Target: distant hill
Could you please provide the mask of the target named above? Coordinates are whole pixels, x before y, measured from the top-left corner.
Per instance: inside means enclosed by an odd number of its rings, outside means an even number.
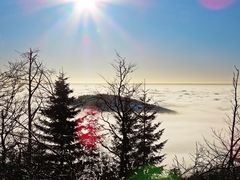
[[[75,104],[76,106],[80,108],[86,106],[94,106],[98,107],[101,111],[110,112],[111,110],[107,107],[102,99],[104,99],[103,98],[109,102],[111,102],[114,98],[114,96],[112,95],[102,94],[98,94],[96,95],[86,95],[80,96],[76,99]],[[145,106],[148,106],[155,110],[159,113],[168,113],[175,114],[176,112],[176,111],[165,108],[157,105],[152,104],[148,104]],[[142,104],[139,100],[133,99],[131,99],[132,103],[136,108],[141,109],[142,105]]]

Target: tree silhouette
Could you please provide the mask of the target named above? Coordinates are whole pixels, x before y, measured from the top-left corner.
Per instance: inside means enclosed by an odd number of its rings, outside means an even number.
[[[160,127],[161,123],[159,122],[153,121],[155,120],[157,111],[153,108],[155,107],[149,105],[151,98],[150,100],[147,96],[147,91],[145,88],[145,82],[144,85],[144,89],[142,90],[142,94],[140,98],[140,100],[141,104],[139,104],[138,119],[138,123],[136,123],[134,127],[135,131],[135,137],[133,138],[135,146],[136,146],[136,150],[133,154],[133,158],[134,166],[138,168],[145,167],[143,166],[150,165],[160,165],[163,159],[164,155],[161,155],[160,153],[166,141],[161,142],[161,137],[163,133],[164,129],[160,129]]]
[[[9,151],[11,155],[16,157],[14,158],[9,156],[13,161],[8,160],[8,162],[14,164],[13,170],[12,172],[19,172],[17,176],[21,174],[25,174],[25,178],[33,179],[35,174],[33,161],[32,160],[32,151],[36,140],[34,124],[36,123],[39,116],[40,108],[42,107],[45,100],[46,94],[50,93],[51,89],[51,77],[52,71],[46,68],[41,61],[39,61],[38,51],[30,50],[22,54],[19,61],[9,62],[7,69],[1,75],[5,79],[0,86],[4,96],[1,98],[2,102],[1,115],[2,121],[1,125],[4,130],[5,137],[3,142],[9,141],[13,142]],[[2,158],[4,163],[6,157]],[[10,173],[13,177],[15,173]]]
[[[20,135],[21,130],[17,122],[23,116],[24,112],[24,101],[19,96],[23,90],[23,86],[20,82],[18,75],[19,71],[18,72],[19,64],[15,66],[9,63],[9,65],[5,71],[0,73],[0,143],[0,160],[1,158],[0,165],[0,179],[6,176],[10,176],[10,174],[14,174],[12,168],[17,169],[15,162],[9,160],[17,155],[13,153],[15,153],[17,148],[16,137]],[[17,159],[14,160],[19,163]]]
[[[108,85],[108,92],[107,97],[104,93],[99,95],[102,101],[112,115],[115,121],[110,121],[106,118],[102,117],[106,125],[105,128],[108,131],[112,138],[111,145],[101,144],[113,155],[113,160],[118,170],[117,179],[126,179],[140,166],[150,163],[158,164],[163,160],[163,156],[159,154],[165,142],[159,142],[161,136],[164,130],[158,130],[160,123],[155,124],[151,121],[155,118],[156,111],[151,106],[147,106],[147,91],[145,91],[142,99],[139,99],[143,102],[140,104],[133,100],[138,97],[141,84],[130,84],[130,74],[135,70],[135,65],[127,62],[125,58],[121,57],[117,52],[117,57],[116,61],[113,65],[116,74],[115,78],[112,82],[106,81]]]
[[[54,168],[53,177],[66,178],[68,177],[72,179],[76,178],[75,170],[79,164],[76,159],[83,154],[83,150],[79,143],[75,139],[76,135],[75,130],[75,122],[72,120],[77,113],[76,109],[72,105],[74,101],[74,98],[69,96],[73,91],[69,88],[69,84],[66,82],[67,78],[65,78],[64,73],[60,73],[54,87],[54,93],[49,98],[48,105],[42,109],[42,114],[48,118],[41,119],[39,124],[37,126],[38,130],[40,130],[39,136],[43,141],[46,144],[55,152],[47,153],[44,160],[49,165]]]
[[[129,75],[134,71],[135,65],[129,63],[122,57],[117,53],[117,57],[116,62],[113,66],[114,70],[115,70],[116,76],[113,82],[107,81],[108,85],[108,93],[111,98],[108,98],[108,96],[100,95],[100,97],[108,109],[110,109],[113,116],[116,122],[109,122],[108,119],[103,118],[103,120],[107,125],[106,130],[108,130],[110,135],[113,137],[111,145],[112,146],[108,146],[103,143],[102,144],[114,157],[114,162],[118,170],[118,179],[125,179],[132,170],[133,169],[131,160],[131,156],[134,148],[131,139],[133,136],[134,131],[133,127],[137,120],[137,115],[135,112],[135,106],[131,99],[136,93],[139,86],[130,85],[129,80],[130,82]]]

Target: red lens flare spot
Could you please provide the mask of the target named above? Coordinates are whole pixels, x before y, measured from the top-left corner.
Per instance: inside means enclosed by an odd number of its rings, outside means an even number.
[[[200,0],[201,4],[209,9],[216,10],[220,10],[225,8],[233,4],[234,2],[234,0]]]
[[[99,136],[98,133],[100,129],[100,125],[98,124],[99,116],[99,111],[96,107],[92,106],[89,106],[84,108],[81,115],[76,121],[76,131],[79,142],[81,144],[88,149],[92,149],[96,148],[97,143],[101,140],[100,134]]]

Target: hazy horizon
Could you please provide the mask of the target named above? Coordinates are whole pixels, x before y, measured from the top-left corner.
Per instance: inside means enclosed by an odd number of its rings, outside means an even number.
[[[233,85],[230,83],[226,83],[210,82],[167,82],[169,83],[163,82],[145,82],[146,85]],[[101,84],[103,85],[108,83],[104,82],[100,82],[92,83],[84,82],[86,83],[82,82],[70,82],[70,84],[74,84],[78,85],[76,84],[91,85],[99,85],[97,84],[101,85]],[[132,84],[143,84],[143,82],[132,82],[134,83],[129,83]]]

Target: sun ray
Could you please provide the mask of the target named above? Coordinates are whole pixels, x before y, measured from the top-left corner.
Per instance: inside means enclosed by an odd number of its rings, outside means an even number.
[[[105,52],[108,49],[116,48],[115,43],[116,41],[125,42],[129,48],[136,49],[140,49],[139,44],[135,38],[131,35],[117,22],[109,15],[105,9],[108,5],[120,6],[120,4],[127,4],[127,0],[65,0],[57,0],[59,1],[54,1],[55,3],[46,4],[45,7],[52,8],[57,8],[58,4],[62,9],[66,9],[66,12],[64,14],[59,11],[59,19],[49,27],[43,35],[39,44],[50,44],[51,40],[56,40],[60,42],[59,45],[64,44],[68,44],[68,46],[72,46],[75,48],[84,49],[81,53],[81,55],[91,53],[90,49],[95,48],[95,46]],[[114,31],[115,36],[108,36]],[[60,32],[62,38],[57,38],[60,34],[55,32]],[[43,0],[42,1],[48,2],[50,1]],[[97,44],[101,43],[101,46],[97,45]]]

